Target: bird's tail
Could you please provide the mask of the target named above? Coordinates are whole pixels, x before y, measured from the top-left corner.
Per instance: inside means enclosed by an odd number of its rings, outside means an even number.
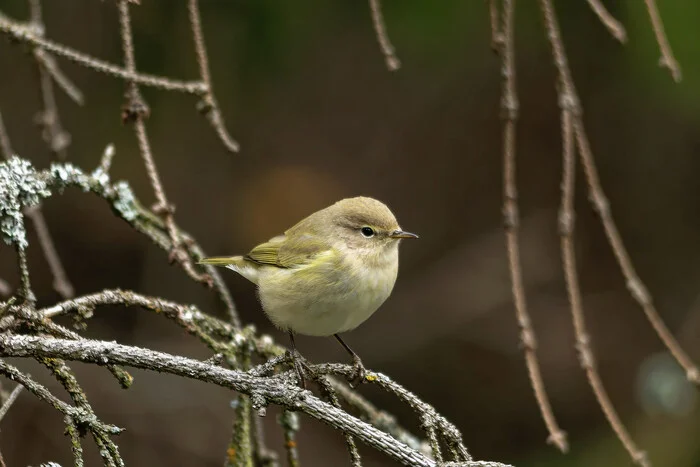
[[[226,257],[211,257],[203,258],[197,262],[200,264],[204,264],[216,266],[224,266],[222,267],[240,265],[244,260],[242,256],[230,256]]]

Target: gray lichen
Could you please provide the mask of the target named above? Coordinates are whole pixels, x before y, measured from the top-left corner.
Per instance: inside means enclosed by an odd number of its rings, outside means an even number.
[[[37,205],[51,194],[47,187],[44,177],[33,168],[31,163],[16,156],[12,156],[7,162],[0,163],[0,229],[4,241],[9,245],[14,245],[23,250],[28,246],[24,221],[23,209]]]
[[[80,188],[85,192],[91,191],[111,201],[113,208],[118,212],[121,217],[127,221],[133,221],[139,214],[134,194],[129,185],[125,181],[120,181],[110,186],[110,181],[109,174],[101,167],[96,169],[90,176],[77,167],[69,163],[56,163],[51,166],[50,170],[51,184],[61,191],[69,186],[76,186]]]

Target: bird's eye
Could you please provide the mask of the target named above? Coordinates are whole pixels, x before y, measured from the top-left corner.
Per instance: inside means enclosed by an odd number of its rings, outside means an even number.
[[[363,227],[362,229],[361,227],[361,232],[364,237],[369,238],[373,237],[375,234],[374,230],[372,228],[368,227]]]

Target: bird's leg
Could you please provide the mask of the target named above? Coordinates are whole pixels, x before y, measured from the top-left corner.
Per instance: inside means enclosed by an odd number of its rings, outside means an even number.
[[[305,376],[304,378],[303,358],[297,350],[294,337],[294,333],[290,330],[288,332],[291,341],[292,349],[291,355],[293,365],[299,379],[300,385],[302,389],[306,389]]]
[[[353,362],[354,370],[352,374],[348,379],[351,387],[355,387],[364,380],[366,374],[366,370],[360,358],[341,338],[338,334],[334,334],[334,336],[338,341],[353,358]]]

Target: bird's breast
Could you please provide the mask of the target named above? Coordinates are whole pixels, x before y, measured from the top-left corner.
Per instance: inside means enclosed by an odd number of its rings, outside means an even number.
[[[259,282],[259,295],[264,309],[269,317],[278,327],[302,334],[317,336],[328,336],[354,329],[371,316],[391,294],[397,277],[398,267],[398,258],[378,264],[368,264],[360,258],[350,255],[342,255],[343,259],[337,261],[320,263],[313,267],[296,269],[269,269],[260,274]]]

